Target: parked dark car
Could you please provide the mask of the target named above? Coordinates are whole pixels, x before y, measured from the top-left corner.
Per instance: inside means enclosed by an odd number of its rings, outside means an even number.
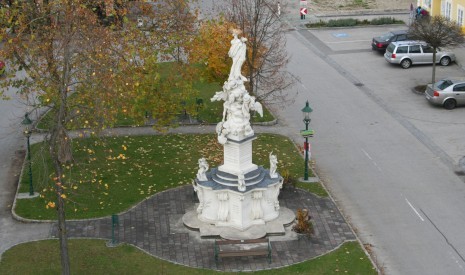
[[[392,42],[408,40],[407,32],[409,32],[406,30],[401,30],[397,31],[394,31],[390,32],[378,37],[374,37],[372,40],[372,49],[384,53],[388,45]]]

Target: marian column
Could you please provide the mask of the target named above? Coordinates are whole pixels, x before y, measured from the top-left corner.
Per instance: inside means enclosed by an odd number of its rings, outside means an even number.
[[[196,213],[198,220],[210,226],[234,228],[243,231],[255,225],[262,225],[279,217],[280,211],[278,196],[284,180],[277,172],[277,157],[270,152],[270,170],[252,163],[252,142],[256,138],[250,123],[250,111],[255,111],[263,115],[262,105],[258,102],[254,96],[249,95],[244,85],[247,78],[242,75],[241,69],[246,57],[246,45],[247,39],[239,36],[240,30],[232,30],[233,37],[229,54],[233,61],[228,79],[223,86],[223,90],[218,92],[212,97],[211,101],[223,101],[223,112],[222,121],[217,124],[216,131],[219,143],[224,146],[224,161],[222,165],[209,171],[205,158],[199,159],[199,171],[196,178],[193,182],[194,189],[199,199],[199,204],[196,209]],[[196,227],[193,222],[186,218],[184,222],[187,226]],[[263,234],[267,234],[266,229]]]

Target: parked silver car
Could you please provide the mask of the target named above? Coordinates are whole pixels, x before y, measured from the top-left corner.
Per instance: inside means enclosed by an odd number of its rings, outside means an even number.
[[[426,92],[425,90],[426,99],[430,102],[436,105],[442,105],[446,109],[453,109],[459,105],[465,105],[465,78],[446,78],[438,81],[433,85],[431,84],[427,85]]]
[[[433,64],[433,48],[424,42],[420,41],[401,41],[399,42],[391,42],[388,46],[384,55],[385,60],[390,63],[395,64],[400,64],[402,68],[407,69],[413,64]],[[455,61],[455,54],[450,52],[443,52],[438,49],[436,56],[436,62],[444,66],[448,66],[450,63]]]

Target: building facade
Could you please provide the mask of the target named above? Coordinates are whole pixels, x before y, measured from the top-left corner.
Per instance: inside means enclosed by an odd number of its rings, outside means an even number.
[[[431,16],[436,16],[440,15],[445,17],[451,20],[456,22],[465,32],[465,17],[464,19],[465,11],[465,0],[417,0],[417,6],[421,6],[424,10],[425,9],[429,12]]]

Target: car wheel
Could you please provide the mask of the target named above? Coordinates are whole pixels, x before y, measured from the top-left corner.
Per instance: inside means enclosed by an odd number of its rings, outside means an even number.
[[[448,110],[451,110],[455,108],[456,106],[456,101],[453,99],[448,99],[443,103],[443,107]]]
[[[405,60],[402,60],[400,64],[402,68],[407,69],[411,66],[412,63],[411,60],[407,59],[403,59]]]
[[[450,64],[451,60],[449,57],[442,57],[440,60],[440,64],[443,66],[448,66]]]

